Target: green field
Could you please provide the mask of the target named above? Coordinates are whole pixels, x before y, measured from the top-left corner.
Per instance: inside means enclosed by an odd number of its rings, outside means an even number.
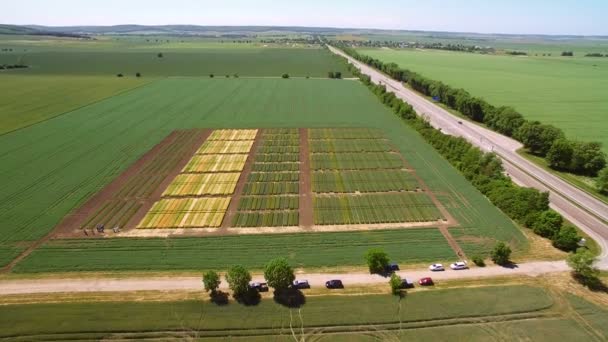
[[[361,49],[361,53],[389,62],[394,62],[403,67],[452,86],[462,88],[496,106],[505,105],[511,106],[519,111],[527,118],[553,124],[561,128],[572,139],[601,141],[604,146],[604,150],[608,152],[608,122],[605,117],[608,110],[608,58],[588,58],[578,55],[573,58],[559,57],[516,57],[437,51]]]
[[[144,77],[192,76],[207,76],[214,73],[218,78],[236,74],[240,76],[271,76],[280,77],[284,72],[294,76],[327,77],[327,71],[341,71],[344,76],[350,75],[344,64],[336,56],[318,46],[303,46],[267,45],[256,43],[247,44],[219,43],[213,40],[188,41],[183,43],[175,39],[169,43],[147,42],[143,39],[118,40],[105,38],[95,41],[84,41],[72,39],[57,39],[39,40],[28,37],[0,36],[0,48],[12,48],[12,52],[0,52],[0,64],[9,64],[22,63],[31,67],[26,69],[6,71],[2,73],[24,75],[101,75],[110,77],[121,73],[128,77],[134,77],[138,71]],[[157,56],[162,52],[162,58]]]
[[[453,229],[465,242],[470,232],[485,243],[467,245],[466,253],[477,253],[489,250],[487,240],[498,239],[511,242],[516,249],[525,249],[527,245],[523,235],[514,224],[475,189],[412,130],[385,108],[365,87],[354,81],[257,79],[205,79],[168,79],[154,82],[131,92],[117,96],[24,129],[0,136],[0,172],[3,190],[0,196],[0,225],[2,232],[0,239],[0,263],[5,264],[30,243],[44,236],[70,211],[96,192],[173,130],[181,128],[210,127],[256,128],[263,127],[352,127],[354,121],[360,126],[381,128],[431,189],[440,193],[443,203],[453,215],[458,217],[461,226]],[[17,269],[21,272],[52,270],[76,270],[72,265],[80,263],[79,269],[109,269],[113,267],[117,270],[152,269],[163,263],[173,264],[173,269],[187,269],[215,262],[207,257],[209,251],[196,245],[196,240],[203,244],[206,239],[192,239],[186,249],[169,253],[171,259],[162,251],[176,240],[153,239],[149,240],[110,239],[95,241],[52,241],[25,260]],[[401,257],[399,261],[433,259],[437,254],[421,250],[421,254]],[[340,260],[344,264],[361,264],[360,253],[353,253]],[[360,241],[365,249],[368,232],[350,233],[349,237]],[[337,264],[335,259],[317,260],[316,266]],[[226,239],[226,246],[238,246],[239,236]],[[301,250],[303,255],[316,258],[316,251]],[[181,258],[183,254],[200,261],[196,264]],[[266,246],[266,236],[257,239],[259,246]],[[295,245],[305,243],[307,236],[302,236]],[[128,253],[128,258],[120,259],[117,254]],[[250,266],[260,267],[262,263],[256,262]],[[57,253],[58,246],[64,253]]]
[[[279,305],[270,299],[263,299],[257,306],[243,306],[233,302],[224,306],[216,306],[206,301],[143,302],[114,302],[12,305],[0,306],[0,337],[22,340],[131,338],[194,338],[206,340],[229,335],[233,338],[286,341],[294,336],[317,340],[420,340],[426,337],[435,340],[468,340],[490,341],[510,339],[531,340],[590,340],[598,337],[586,327],[587,317],[581,322],[571,317],[579,309],[562,311],[555,303],[555,299],[542,289],[524,286],[506,286],[456,289],[409,293],[402,299],[388,295],[343,296],[313,296],[306,298],[302,309],[289,309]],[[599,313],[602,309],[590,304]]]
[[[120,79],[108,76],[54,76],[18,75],[14,73],[0,73],[0,134],[4,133],[45,120],[70,111],[149,82],[149,80],[137,79]]]

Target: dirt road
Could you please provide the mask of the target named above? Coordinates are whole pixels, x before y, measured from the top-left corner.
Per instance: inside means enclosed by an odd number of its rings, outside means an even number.
[[[195,291],[202,290],[202,282],[200,277],[154,277],[150,278],[97,278],[75,279],[48,279],[10,280],[0,281],[0,295],[47,293],[117,292],[144,291]],[[442,272],[431,272],[427,270],[417,270],[396,272],[401,276],[416,281],[423,277],[431,277],[436,281],[452,279],[483,278],[500,276],[517,275],[537,276],[541,274],[568,271],[569,269],[565,262],[561,261],[551,262],[531,262],[519,265],[513,268],[494,266],[457,271],[449,270]],[[307,279],[313,288],[324,287],[325,281],[332,279],[339,279],[343,281],[345,287],[359,285],[387,284],[389,278],[363,273],[336,274],[330,273],[313,273],[309,274],[296,274],[297,279]],[[220,289],[227,289],[227,282],[223,278]],[[253,281],[264,281],[262,276],[254,276]]]
[[[373,82],[385,84],[388,90],[394,93],[400,98],[412,105],[419,114],[427,117],[433,127],[441,129],[446,134],[463,137],[473,144],[486,151],[493,151],[502,158],[505,169],[517,184],[536,188],[550,193],[551,207],[586,232],[600,244],[602,251],[597,266],[603,269],[608,269],[608,205],[546,171],[519,155],[516,151],[522,147],[520,142],[470,122],[461,119],[394,80],[375,69],[357,61],[340,50],[330,47],[331,51],[346,58],[363,73],[370,76]]]

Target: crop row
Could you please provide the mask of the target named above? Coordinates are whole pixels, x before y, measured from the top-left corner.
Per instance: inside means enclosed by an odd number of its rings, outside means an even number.
[[[195,155],[181,171],[185,173],[192,172],[231,172],[242,171],[248,156],[243,154],[236,154],[232,155]]]
[[[207,140],[213,141],[216,140],[254,140],[257,134],[258,129],[249,129],[251,130],[243,129],[242,130],[236,129],[224,129],[220,130],[214,130],[211,134]]]
[[[234,193],[236,185],[240,176],[240,173],[237,172],[233,173],[218,173],[196,174],[181,174],[176,177],[163,193],[163,196],[191,196],[214,195],[228,195]]]
[[[258,153],[266,154],[279,153],[295,153],[295,154],[299,153],[299,146],[288,146],[280,145],[278,146],[262,146],[258,149]]]
[[[299,223],[299,215],[298,211],[277,211],[275,212],[251,213],[244,213],[240,212],[236,214],[232,223],[232,227],[270,227],[293,226],[297,226]]]
[[[254,172],[249,175],[248,182],[297,182],[299,179],[299,172]]]
[[[335,193],[374,192],[402,191],[413,190],[419,187],[419,183],[409,172],[402,170],[383,170],[377,171],[373,170],[371,171],[345,171],[337,172],[331,171],[317,172],[313,172],[312,183],[313,192],[320,193],[327,193],[331,192]]]
[[[243,195],[268,195],[291,194],[299,194],[299,182],[256,182],[245,184],[243,191]]]
[[[357,139],[340,139],[336,140],[310,140],[310,148],[313,153],[326,152],[386,152],[395,150],[390,145],[386,139],[367,139],[363,140]]]
[[[271,129],[267,129],[263,130],[264,136],[283,135],[298,135],[299,133],[299,129],[297,128],[269,128]]]
[[[299,207],[299,196],[257,196],[255,197],[242,197],[239,203],[238,210],[241,211],[248,211],[271,210],[297,210]]]
[[[300,167],[298,163],[254,163],[252,170],[254,172],[294,172],[299,171],[299,167]]]
[[[221,198],[209,198],[167,199],[163,199],[155,203],[139,224],[137,228],[177,228],[200,227],[219,227],[221,224],[230,201],[230,197],[223,197]]]
[[[379,139],[384,138],[382,131],[377,129],[361,128],[341,128],[339,129],[327,128],[325,129],[309,129],[309,138],[312,139]]]
[[[380,152],[373,152],[368,153],[339,153],[335,154],[321,153],[317,153],[311,154],[311,168],[314,170],[348,170],[381,169],[399,169],[404,166],[402,161],[398,154],[394,153]]]
[[[210,141],[212,140],[206,140],[201,146],[196,153],[199,154],[246,154],[250,151],[254,141],[252,140],[240,140],[236,141],[222,140]]]
[[[273,140],[263,140],[261,144],[262,147],[266,147],[287,146],[299,146],[300,142],[300,141],[299,137],[293,136],[284,136],[284,137],[272,139]]]
[[[281,154],[277,153],[273,154],[267,154],[257,153],[255,159],[256,162],[269,163],[283,163],[287,162],[290,163],[299,162],[299,153],[291,153],[289,154],[285,153]]]

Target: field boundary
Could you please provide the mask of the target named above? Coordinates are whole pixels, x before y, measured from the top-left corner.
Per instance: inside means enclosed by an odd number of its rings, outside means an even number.
[[[309,228],[313,226],[313,201],[312,184],[311,180],[312,172],[310,165],[309,149],[308,133],[308,129],[304,128],[299,128],[300,148],[300,164],[299,187],[299,225],[302,227]]]

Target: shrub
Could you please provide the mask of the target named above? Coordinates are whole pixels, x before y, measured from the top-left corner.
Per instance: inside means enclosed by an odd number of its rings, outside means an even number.
[[[570,255],[567,259],[567,263],[573,270],[573,274],[574,278],[582,284],[590,287],[594,287],[601,282],[599,278],[600,271],[592,265],[594,264],[595,258],[592,253],[586,250],[580,250],[575,253]]]
[[[215,294],[221,282],[219,274],[216,272],[211,270],[203,274],[203,280],[202,280],[204,287],[205,291],[210,292],[211,292],[211,295]]]
[[[210,74],[209,76],[210,78],[214,78],[214,74]]]
[[[401,292],[401,286],[402,284],[401,277],[394,273],[393,273],[390,278],[389,280],[389,284],[391,288],[392,293],[396,295],[399,295]]]
[[[499,265],[504,265],[509,263],[510,256],[512,251],[511,251],[510,247],[503,242],[498,242],[494,248],[491,254],[491,258],[493,262]]]
[[[282,75],[282,78],[285,79],[289,79],[290,78],[289,74],[286,73]]]
[[[532,228],[535,233],[541,236],[548,238],[553,238],[559,231],[563,223],[563,217],[555,211],[551,210],[546,210],[540,214],[537,220],[533,224]]]
[[[333,71],[329,71],[328,74],[328,78],[333,79],[335,78],[334,72]]]
[[[163,53],[158,53],[157,56],[159,58],[163,58],[164,54],[163,56]]]
[[[141,77],[141,73],[137,72],[136,75],[137,78]]]
[[[578,244],[581,239],[577,232],[575,228],[569,225],[564,225],[560,229],[553,239],[553,244],[555,247],[565,251],[573,251],[578,248]]]
[[[475,265],[479,266],[480,267],[484,267],[486,266],[484,260],[481,256],[477,255],[474,255],[471,260],[475,263]]]
[[[596,187],[599,192],[606,194],[608,194],[608,167],[606,167],[599,172],[598,177],[596,181]]]
[[[388,256],[384,250],[377,248],[373,248],[366,251],[365,257],[370,273],[383,273],[388,265],[389,264],[389,260]]]
[[[116,75],[117,77],[122,78],[124,75],[121,73],[120,73]]]

